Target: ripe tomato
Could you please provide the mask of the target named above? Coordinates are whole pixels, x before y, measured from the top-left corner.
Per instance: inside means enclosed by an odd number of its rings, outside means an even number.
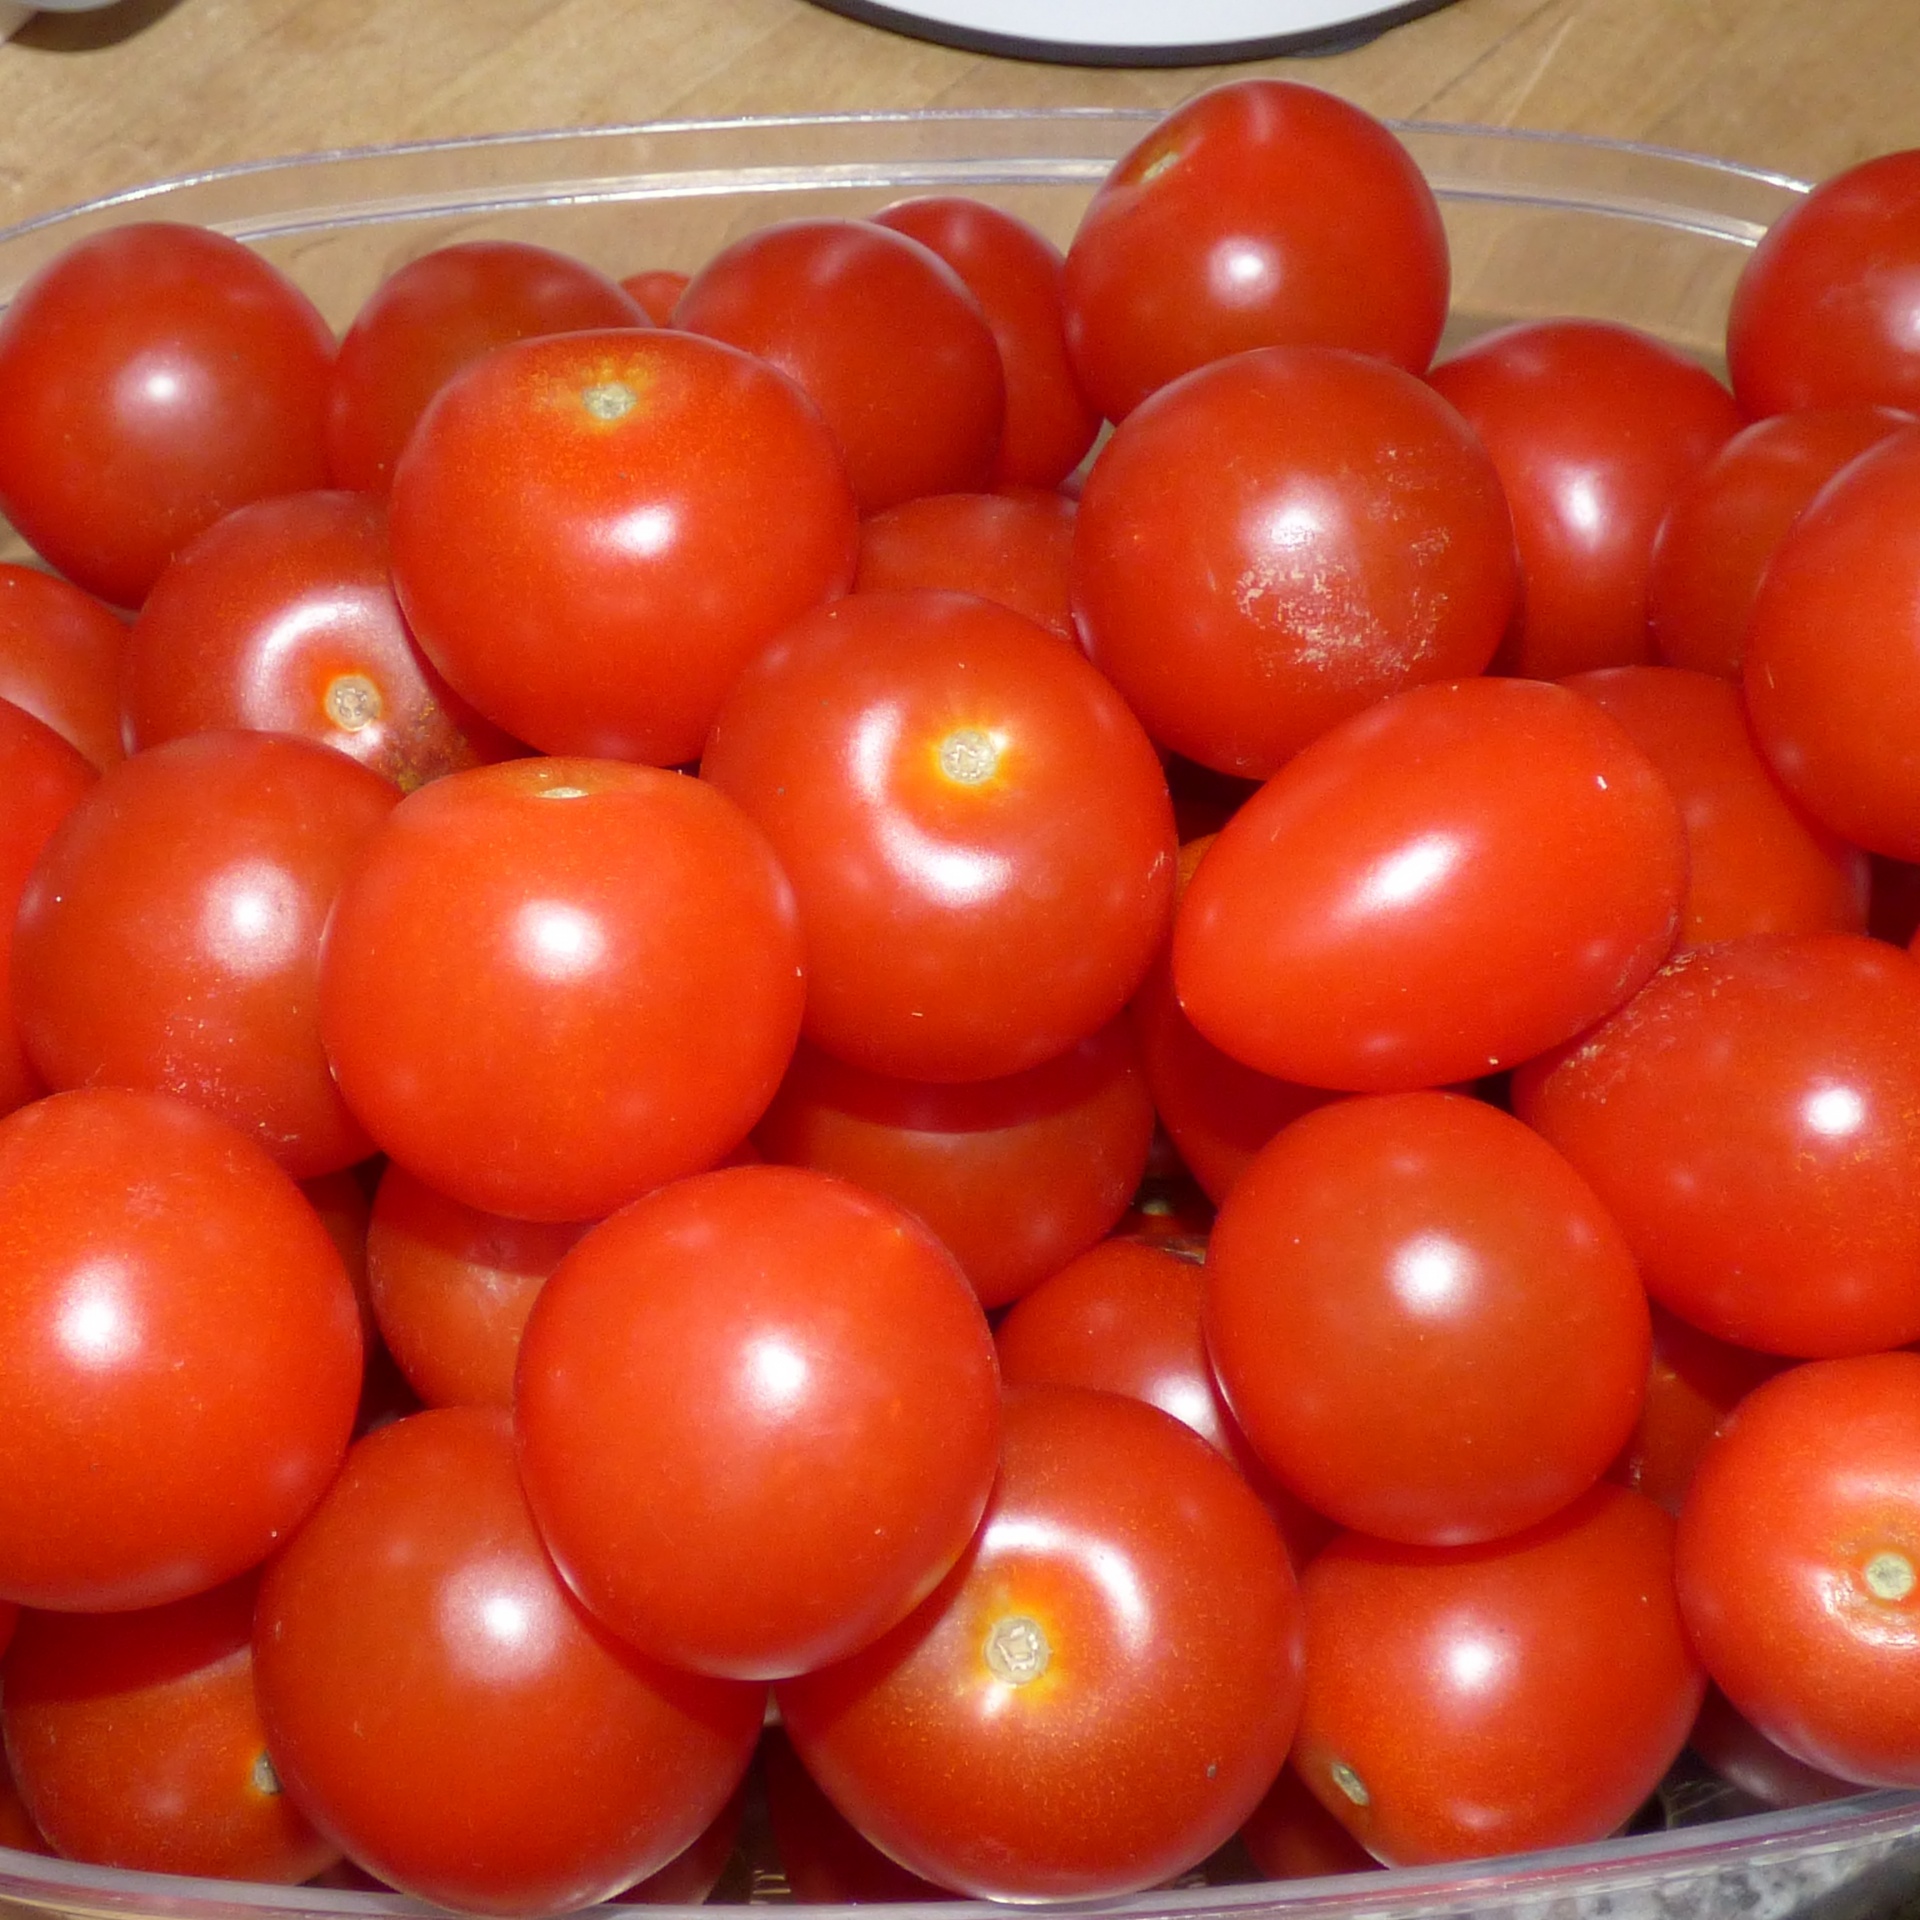
[[[1476,675],[1490,662],[1513,613],[1516,575],[1512,524],[1494,467],[1460,416],[1414,376],[1383,362],[1316,346],[1241,353],[1183,377],[1128,416],[1101,452],[1084,489],[1073,538],[1073,611],[1092,659],[1116,682],[1156,741],[1212,768],[1263,778],[1336,722],[1406,686]]]
[[[877,1901],[947,1900],[953,1896],[888,1858],[848,1822],[807,1773],[782,1728],[770,1725],[761,1738],[760,1757],[772,1844],[792,1898],[805,1905]]]
[[[302,1882],[340,1858],[340,1848],[317,1834],[283,1790],[268,1758],[253,1682],[251,1636],[257,1577],[250,1577],[153,1609],[113,1614],[29,1613],[5,1667],[4,1734],[15,1782],[36,1826],[69,1858],[145,1871],[288,1883]]]
[[[93,597],[57,577],[34,568],[0,563],[0,695],[51,727],[101,770],[124,757],[120,711],[121,658],[126,629],[121,619]]]
[[[570,1584],[602,1622],[655,1657],[700,1672],[764,1679],[806,1670],[864,1647],[922,1601],[956,1561],[978,1522],[995,1472],[1000,1425],[997,1363],[984,1317],[953,1257],[904,1210],[838,1179],[800,1169],[741,1165],[660,1189],[591,1231],[562,1262],[536,1301],[522,1340],[514,1413],[522,1477],[543,1537]]]
[[[0,1121],[0,1596],[31,1606],[98,1612],[154,1606],[216,1586],[257,1563],[304,1518],[336,1471],[352,1424],[362,1371],[358,1312],[334,1245],[293,1183],[255,1143],[217,1119],[168,1095],[93,1088],[48,1097]]]
[[[1622,1824],[1649,1794],[1684,1744],[1705,1687],[1673,1594],[1673,1521],[1640,1495],[1603,1483],[1562,1513],[1519,1536],[1476,1547],[1412,1547],[1345,1535],[1324,1550],[1302,1578],[1307,1624],[1307,1688],[1292,1763],[1318,1798],[1375,1856],[1390,1865],[1421,1864],[1601,1840]]]
[[[1067,256],[1064,291],[1068,343],[1076,373],[1087,396],[1116,422],[1163,384],[1203,364],[1248,349],[1278,344],[1340,347],[1380,357],[1412,372],[1424,370],[1440,337],[1450,289],[1446,238],[1433,192],[1406,149],[1381,122],[1329,93],[1296,82],[1263,78],[1217,86],[1170,114],[1114,166],[1086,209]]]
[[[801,939],[791,891],[762,835],[721,793],[683,775],[617,762],[552,758],[467,770],[424,786],[399,804],[340,894],[328,929],[319,987],[321,1032],[342,1096],[381,1147],[437,1190],[483,1211],[558,1222],[596,1219],[659,1183],[711,1165],[744,1137],[771,1098],[792,1052],[802,1010]]]
[[[1077,652],[1011,611],[958,594],[855,594],[800,621],[744,671],[722,707],[702,763],[702,778],[738,802],[765,832],[793,880],[805,929],[809,978],[805,1032],[821,1048],[877,1073],[918,1080],[979,1080],[1021,1072],[1089,1037],[1124,1007],[1165,934],[1177,850],[1165,779],[1149,742],[1117,693]]]
[[[1267,1794],[1243,1826],[1238,1837],[1264,1878],[1271,1880],[1310,1878],[1376,1869],[1379,1863],[1314,1799],[1292,1766],[1284,1767]]]
[[[67,578],[115,605],[137,606],[172,555],[223,514],[254,499],[325,485],[320,421],[335,340],[314,306],[274,268],[236,241],[198,228],[152,222],[114,227],[77,242],[24,286],[0,320],[0,511]]]
[[[729,347],[674,330],[578,332],[506,346],[470,365],[438,394],[394,473],[390,520],[394,584],[417,641],[450,683],[496,724],[547,753],[603,755],[673,766],[696,758],[723,693],[747,660],[800,614],[848,586],[858,549],[855,505],[833,437],[801,390],[771,367]]]
[[[889,1855],[921,1876],[984,1899],[1088,1899],[1136,1891],[1177,1875],[1220,1845],[1252,1811],[1284,1759],[1300,1689],[1298,1593],[1277,1533],[1253,1493],[1212,1447],[1166,1414],[1128,1398],[1067,1387],[1032,1387],[1008,1393],[1001,1472],[984,1523],[959,1567],[923,1606],[863,1654],[778,1686],[783,1721],[803,1761],[841,1811]]]
[[[1920,1354],[1898,1352],[1822,1361],[1788,1370],[1751,1392],[1702,1459],[1681,1514],[1678,1571],[1681,1606],[1700,1656],[1729,1699],[1765,1736],[1806,1764],[1847,1779],[1887,1786],[1920,1784]]]
[[[1686,875],[1684,828],[1666,783],[1616,722],[1573,693],[1537,682],[1485,679],[1413,689],[1349,720],[1302,752],[1228,823],[1202,861],[1181,903],[1173,945],[1174,981],[1187,1015],[1214,1044],[1268,1075],[1327,1087],[1384,1091],[1459,1082],[1515,1063],[1567,1038],[1623,1000],[1662,960],[1676,934]]]
[[[255,1678],[272,1759],[291,1796],[362,1865],[387,1883],[439,1905],[498,1914],[558,1914],[606,1897],[676,1857],[717,1815],[748,1765],[763,1713],[763,1689],[662,1669],[598,1629],[560,1582],[540,1543],[515,1474],[509,1418],[497,1409],[447,1408],[414,1415],[359,1442],[317,1512],[265,1574],[255,1620]]]

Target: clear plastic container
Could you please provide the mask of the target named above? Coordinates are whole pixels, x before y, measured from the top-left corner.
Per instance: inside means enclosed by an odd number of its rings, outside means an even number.
[[[1146,112],[1085,111],[868,115],[573,131],[335,153],[241,167],[154,185],[0,231],[0,303],[73,239],[131,219],[206,223],[249,242],[287,269],[340,325],[387,272],[431,246],[478,236],[526,238],[570,251],[620,276],[650,267],[693,268],[728,239],[778,218],[821,213],[860,215],[910,193],[965,192],[993,199],[1065,242],[1094,184],[1154,118]],[[1454,248],[1456,340],[1508,319],[1570,314],[1635,323],[1714,363],[1729,292],[1750,247],[1806,187],[1791,179],[1665,150],[1568,137],[1414,123],[1399,129],[1438,190]],[[1498,1920],[1884,1920],[1920,1904],[1920,1793],[1875,1793],[1801,1809],[1694,1824],[1559,1852],[1322,1880],[1197,1887],[1066,1909],[1080,1915],[1397,1920],[1475,1915]],[[431,1913],[415,1901],[364,1894],[164,1878],[0,1852],[0,1916],[167,1916],[169,1920],[277,1920]],[[1666,1796],[1673,1819],[1691,1822],[1734,1797],[1681,1791]],[[956,1903],[901,1911],[965,1920],[991,1909]],[[845,1920],[872,1908],[814,1910]]]

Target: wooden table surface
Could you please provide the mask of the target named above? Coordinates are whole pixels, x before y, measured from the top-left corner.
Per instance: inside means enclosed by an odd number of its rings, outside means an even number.
[[[98,14],[39,14],[0,47],[0,225],[148,179],[276,154],[396,140],[649,119],[939,105],[1174,104],[1232,69],[1071,69],[975,55],[891,35],[795,0],[120,0]],[[1589,132],[1703,151],[1813,177],[1880,150],[1920,143],[1920,7],[1911,0],[1457,0],[1346,54],[1259,64],[1308,78],[1383,114]]]

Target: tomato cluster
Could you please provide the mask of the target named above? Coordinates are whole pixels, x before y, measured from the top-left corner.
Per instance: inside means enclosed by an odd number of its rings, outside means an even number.
[[[1233,1840],[1275,1876],[1433,1862],[1604,1838],[1632,1818],[1690,1737],[1761,1799],[1920,1783],[1920,1089],[1920,964],[1908,949],[1920,838],[1920,315],[1920,165],[1895,155],[1824,187],[1765,239],[1734,303],[1731,383],[1631,329],[1567,320],[1495,331],[1436,365],[1449,265],[1434,196],[1390,131],[1326,93],[1261,79],[1202,94],[1118,163],[1065,255],[1009,214],[951,198],[753,232],[699,268],[615,281],[535,246],[466,241],[401,266],[337,342],[291,282],[218,235],[133,224],[81,241],[0,318],[0,506],[49,568],[0,567],[0,1720],[1,1841],[159,1871],[381,1885],[479,1913],[706,1897],[734,1841],[750,1766],[800,1897],[1097,1899],[1167,1884]]]

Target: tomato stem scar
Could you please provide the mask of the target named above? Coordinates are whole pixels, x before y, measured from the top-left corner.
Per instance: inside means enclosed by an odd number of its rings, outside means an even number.
[[[1031,1617],[1015,1615],[997,1620],[987,1634],[983,1656],[990,1670],[999,1678],[1012,1685],[1024,1685],[1041,1676],[1050,1664],[1051,1648],[1043,1629]]]
[[[999,750],[991,735],[979,728],[961,728],[947,736],[940,745],[938,758],[942,772],[955,781],[965,784],[979,784],[992,777],[997,767]]]
[[[638,397],[632,388],[621,382],[606,382],[583,389],[581,397],[585,410],[596,419],[611,421],[621,418],[638,404]]]
[[[337,677],[328,684],[323,700],[324,710],[331,721],[344,731],[357,732],[379,719],[383,710],[383,703],[377,686],[363,674],[349,673]]]
[[[250,1772],[250,1781],[255,1792],[266,1796],[279,1796],[283,1790],[279,1778],[268,1753],[263,1749],[255,1757]]]
[[[1370,1804],[1370,1794],[1364,1782],[1351,1766],[1344,1762],[1336,1760],[1330,1764],[1329,1773],[1334,1784],[1354,1805],[1363,1807]]]
[[[1910,1559],[1899,1551],[1886,1550],[1874,1555],[1865,1566],[1864,1577],[1868,1588],[1877,1598],[1888,1601],[1902,1601],[1912,1593],[1916,1584],[1916,1571]]]

